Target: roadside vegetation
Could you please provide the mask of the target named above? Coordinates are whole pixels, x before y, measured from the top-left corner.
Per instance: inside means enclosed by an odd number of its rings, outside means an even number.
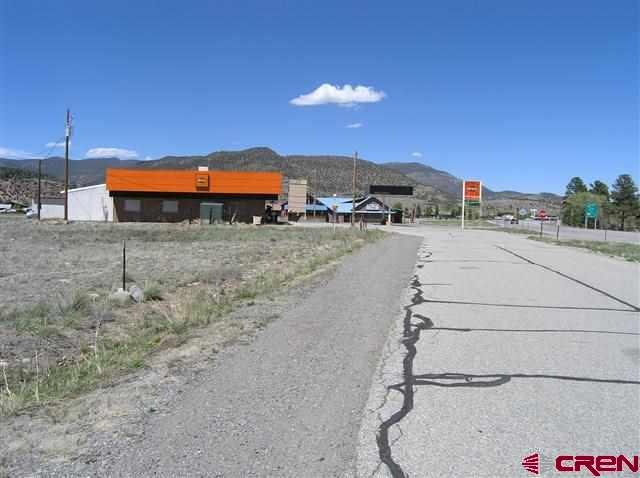
[[[526,236],[528,239],[550,244],[580,248],[614,257],[619,257],[631,262],[640,262],[640,244],[608,241],[598,241],[571,239],[565,239],[557,240],[551,236],[545,235],[541,236],[532,230],[513,227],[505,228],[500,227],[488,228],[481,227],[480,229],[499,231],[505,233]]]
[[[444,218],[440,219],[434,218],[421,218],[416,220],[417,223],[424,225],[437,226],[461,228],[461,219],[459,218]],[[495,224],[486,219],[465,219],[465,228],[496,229],[499,227]]]
[[[126,373],[146,366],[155,352],[183,344],[206,327],[206,334],[222,334],[225,341],[232,341],[260,326],[229,318],[229,313],[240,307],[251,306],[254,300],[284,293],[290,285],[385,234],[375,230],[363,232],[341,228],[334,232],[328,228],[229,226],[194,226],[178,224],[49,224],[11,221],[0,227],[0,240],[12,246],[3,252],[0,282],[0,415],[12,414],[29,407],[75,396],[111,382]],[[132,300],[128,294],[115,292],[122,284],[121,252],[123,239],[127,241],[127,290],[135,286],[141,290],[139,302]]]
[[[585,221],[585,209],[588,204],[596,204],[598,208],[598,224],[600,228],[606,227],[621,230],[634,230],[640,226],[640,200],[638,194],[638,189],[631,175],[623,174],[618,176],[610,191],[608,184],[596,179],[589,188],[580,177],[573,177],[567,185],[562,210],[562,222],[567,225],[578,227],[584,227]],[[588,224],[593,225],[594,220],[590,220]]]
[[[591,251],[615,257],[619,257],[631,262],[640,262],[640,244],[616,242],[590,241],[586,240],[556,240],[549,237],[529,236],[529,239],[551,244],[587,249]]]

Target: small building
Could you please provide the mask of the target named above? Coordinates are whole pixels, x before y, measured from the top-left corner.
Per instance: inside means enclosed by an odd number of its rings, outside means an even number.
[[[113,203],[113,220],[120,222],[178,222],[188,220],[196,220],[200,218],[201,205],[210,208],[217,205],[224,221],[234,220],[251,223],[253,216],[264,216],[266,204],[279,199],[282,187],[282,175],[277,172],[210,171],[205,167],[200,167],[197,171],[189,170],[125,169],[108,168],[106,172],[106,188]]]
[[[304,201],[302,204],[301,212],[295,213],[290,209],[291,205],[290,200],[284,201],[281,207],[281,215],[286,220],[296,221],[302,218],[308,221],[314,221],[327,222],[329,213],[327,207],[318,200],[312,195],[307,192],[306,197],[306,204]]]
[[[308,201],[307,184],[307,179],[290,179],[288,182],[287,211],[289,215],[305,215],[305,207]]]
[[[72,221],[113,221],[113,201],[109,194],[105,184],[98,184],[98,185],[69,189],[68,192],[68,219]],[[41,198],[41,208],[40,215],[41,219],[64,219],[64,189],[61,193],[62,197],[48,198]],[[37,212],[37,198],[32,201],[32,209]]]
[[[68,210],[69,220],[76,221],[106,221],[110,222],[114,220],[114,204],[112,199],[109,194],[106,184],[100,184],[80,188],[70,189],[68,197]]]
[[[386,221],[390,211],[392,216],[392,222],[402,222],[402,212],[391,209],[376,197],[369,195],[368,196],[356,198],[355,203],[355,221],[358,222],[362,219],[367,222],[376,222],[381,223]],[[332,196],[330,197],[318,197],[317,202],[326,207],[328,220],[339,222],[350,222],[354,204],[353,198]]]
[[[62,219],[64,216],[64,198],[60,197],[55,197],[51,198],[47,197],[43,197],[41,200],[41,208],[40,215],[41,219]],[[32,200],[31,209],[36,212],[38,208],[38,204],[36,199]]]

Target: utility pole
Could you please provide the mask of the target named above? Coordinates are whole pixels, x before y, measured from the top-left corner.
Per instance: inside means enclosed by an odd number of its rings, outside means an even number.
[[[462,184],[462,198],[461,219],[461,230],[464,230],[465,214],[465,182],[463,179]]]
[[[357,163],[357,159],[358,155],[357,150],[354,155],[353,169],[352,188],[352,203],[351,226],[355,226],[355,213],[356,191],[356,181]]]
[[[42,163],[42,159],[38,159],[38,178],[37,199],[37,217],[40,222],[41,219],[41,181]]]
[[[69,142],[70,138],[71,120],[70,111],[68,108],[66,114],[65,139],[65,152],[64,175],[64,221],[67,222],[68,220],[68,199],[69,177]]]
[[[318,191],[319,191],[317,179],[317,169],[314,169],[314,173],[313,192],[313,216],[315,220],[316,215],[317,199]]]

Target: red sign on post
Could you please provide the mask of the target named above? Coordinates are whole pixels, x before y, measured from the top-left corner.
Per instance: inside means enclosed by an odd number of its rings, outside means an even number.
[[[481,201],[481,181],[470,181],[466,180],[468,181],[464,181],[464,200]]]
[[[463,183],[463,192],[462,204],[461,213],[462,211],[461,220],[461,229],[464,230],[465,216],[465,205],[466,203],[469,207],[474,206],[480,206],[481,200],[482,188],[481,181],[472,180],[470,181],[465,180]]]

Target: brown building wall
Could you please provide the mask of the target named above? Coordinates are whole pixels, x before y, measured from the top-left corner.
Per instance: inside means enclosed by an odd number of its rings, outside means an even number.
[[[240,222],[251,222],[253,216],[262,216],[265,211],[265,200],[274,198],[270,197],[251,197],[218,195],[212,196],[169,195],[123,193],[114,195],[114,221],[121,222],[177,222],[200,219],[200,206],[202,202],[223,204],[223,220],[229,221],[235,212],[236,220]],[[139,212],[126,210],[125,205],[126,200],[140,201],[140,208]],[[177,201],[177,211],[173,212],[163,211],[163,203],[165,201]]]

